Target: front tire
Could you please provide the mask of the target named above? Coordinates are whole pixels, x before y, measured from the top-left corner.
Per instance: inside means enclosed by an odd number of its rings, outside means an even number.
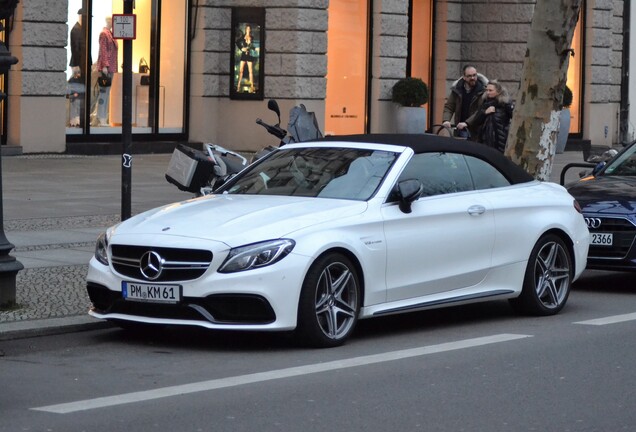
[[[303,283],[299,304],[297,335],[301,343],[317,347],[334,347],[343,344],[353,331],[358,319],[361,294],[359,280],[355,267],[347,257],[339,253],[331,253],[319,258],[311,267]]]
[[[515,310],[527,314],[539,316],[545,316],[557,314],[565,306],[571,287],[573,275],[573,269],[572,260],[567,247],[561,238],[553,234],[548,234],[541,237],[531,252],[526,271],[521,295],[517,298],[509,300]]]

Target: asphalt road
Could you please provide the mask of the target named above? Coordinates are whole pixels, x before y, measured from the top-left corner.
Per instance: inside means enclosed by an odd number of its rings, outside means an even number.
[[[567,307],[557,316],[540,318],[516,316],[504,301],[362,321],[346,346],[325,350],[299,348],[286,335],[206,332],[186,329],[133,334],[117,329],[0,342],[0,431],[295,431],[568,431],[631,431],[636,423],[635,356],[636,307],[633,274],[586,272],[572,292]]]

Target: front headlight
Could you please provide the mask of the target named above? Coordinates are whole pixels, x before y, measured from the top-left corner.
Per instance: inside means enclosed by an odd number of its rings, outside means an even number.
[[[109,265],[107,252],[108,250],[108,236],[106,232],[102,232],[104,233],[100,234],[97,240],[95,250],[95,258],[102,264],[107,266]]]
[[[275,263],[279,261],[289,254],[295,246],[295,242],[290,239],[282,239],[278,240],[273,240],[252,244],[231,249],[230,252],[218,271],[221,273],[229,273],[243,271],[267,266]]]

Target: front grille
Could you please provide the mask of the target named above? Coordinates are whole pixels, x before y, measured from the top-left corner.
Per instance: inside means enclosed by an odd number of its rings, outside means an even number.
[[[615,259],[621,259],[626,257],[630,250],[636,236],[636,226],[626,219],[622,218],[612,218],[602,217],[600,226],[597,228],[590,228],[590,233],[613,233],[613,246],[590,245],[588,256],[590,258]]]
[[[267,324],[275,321],[275,314],[269,302],[261,296],[255,295],[233,294],[214,294],[204,298],[184,297],[180,304],[164,304],[130,301],[124,300],[120,292],[113,291],[104,286],[89,282],[87,286],[88,294],[95,310],[100,313],[111,314],[116,313],[157,318],[210,322],[220,324]]]
[[[209,267],[212,260],[212,253],[207,250],[139,246],[111,245],[113,269],[120,274],[127,277],[139,280],[150,280],[142,274],[140,266],[142,257],[148,252],[156,252],[163,260],[163,268],[159,277],[152,280],[154,282],[168,282],[192,280],[202,276]]]

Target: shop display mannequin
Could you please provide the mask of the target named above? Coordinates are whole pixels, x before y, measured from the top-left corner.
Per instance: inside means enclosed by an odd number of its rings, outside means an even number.
[[[105,18],[106,24],[99,36],[99,51],[98,60],[96,64],[96,70],[101,73],[111,78],[118,69],[117,65],[118,43],[114,38],[112,32],[112,18],[109,16]],[[108,118],[110,95],[111,86],[103,87],[100,86],[97,101],[97,120],[99,126],[108,126]]]
[[[84,84],[84,89],[86,82],[86,42],[82,23],[84,12],[83,8],[78,9],[78,19],[76,23],[73,27],[70,34],[70,40],[71,58],[69,64],[72,70],[72,77],[77,79]],[[83,112],[84,97],[79,94],[71,98],[70,107],[70,119],[69,123],[71,127],[80,127],[84,117]]]
[[[240,58],[237,91],[240,93],[242,89],[241,86],[243,80],[244,68],[247,63],[249,77],[250,93],[254,93],[255,89],[254,85],[253,68],[253,64],[255,60],[255,53],[253,39],[251,32],[251,26],[246,24],[244,36],[243,35],[237,39],[236,44],[241,53]]]

